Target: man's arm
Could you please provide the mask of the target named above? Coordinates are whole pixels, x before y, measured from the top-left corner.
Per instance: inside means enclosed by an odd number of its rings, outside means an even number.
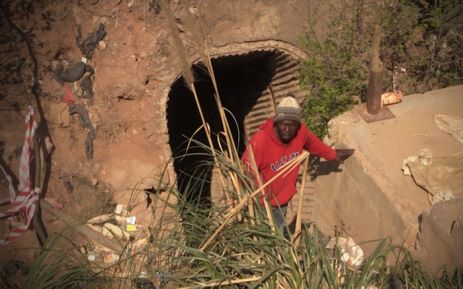
[[[322,157],[327,160],[332,160],[336,159],[337,155],[336,151],[329,146],[325,144],[314,134],[304,126],[302,129],[304,129],[304,131],[306,138],[304,149],[308,151],[309,153],[313,155]]]
[[[332,160],[336,160],[338,163],[342,163],[346,159],[354,153],[354,149],[333,149],[329,146],[323,143],[317,136],[313,134],[310,130],[306,129],[307,136],[307,140],[304,148],[312,154],[318,156],[322,157],[328,161]]]

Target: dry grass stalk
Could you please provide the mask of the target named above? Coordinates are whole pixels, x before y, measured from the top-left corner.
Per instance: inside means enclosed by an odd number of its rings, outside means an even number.
[[[192,286],[178,288],[181,289],[185,289],[202,288],[206,288],[220,286],[224,286],[238,284],[253,282],[260,280],[262,278],[257,276],[258,277],[253,277],[241,279],[236,279],[228,281],[218,281],[205,283],[201,282],[197,282],[197,284]]]
[[[160,0],[159,3],[162,9],[165,13],[168,19],[169,26],[174,40],[174,44],[177,49],[179,56],[183,69],[183,76],[194,96],[195,102],[200,115],[201,120],[205,131],[209,146],[210,146],[214,161],[216,167],[219,167],[217,157],[211,137],[211,133],[204,116],[199,100],[196,89],[194,83],[194,78],[190,68],[190,63],[187,56],[186,50],[180,38],[179,32],[177,28],[175,23],[175,19],[173,14],[165,0]],[[222,175],[220,173],[220,180],[223,188],[225,188],[225,182]],[[219,111],[223,114],[221,107],[219,104]],[[215,78],[211,76],[214,81],[215,83]],[[209,59],[208,63],[211,61]]]
[[[224,131],[218,134],[218,138],[223,135],[227,145],[227,149],[225,150],[221,147],[221,152],[231,160],[237,166],[241,167],[239,155],[234,142],[233,134],[228,123],[224,108],[221,102],[221,100],[217,82],[215,76],[214,70],[207,42],[206,33],[204,27],[204,23],[202,20],[201,9],[198,9],[200,15],[195,15],[199,18],[199,22],[194,20],[190,13],[185,19],[187,26],[191,28],[190,30],[193,40],[195,41],[198,48],[198,53],[209,74],[215,92],[214,96],[221,121]],[[216,164],[220,172],[219,176],[221,183],[223,192],[225,193],[227,201],[231,204],[231,199],[225,188],[226,184],[224,178],[226,178],[217,163]],[[231,183],[235,191],[239,191],[240,187],[237,181],[237,177],[234,173],[230,173],[227,177],[233,181]],[[187,6],[190,6],[190,1],[187,1]],[[220,146],[220,140],[218,139],[218,143]],[[201,33],[197,33],[200,29]]]
[[[173,14],[169,6],[165,0],[159,0],[159,4],[161,7],[162,11],[164,11],[168,20],[169,27],[172,33],[172,36],[174,41],[174,45],[177,49],[181,63],[183,71],[183,76],[190,87],[194,83],[194,78],[192,72],[191,72],[189,63],[185,48],[184,47],[180,38],[180,37]]]

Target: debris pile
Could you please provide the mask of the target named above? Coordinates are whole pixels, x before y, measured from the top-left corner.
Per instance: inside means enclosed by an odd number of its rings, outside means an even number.
[[[142,234],[136,234],[140,231],[136,221],[136,216],[130,215],[124,205],[118,204],[113,213],[106,214],[94,217],[87,221],[87,226],[102,235],[110,239],[114,239],[118,242],[125,244],[123,252],[116,252],[94,241],[94,249],[86,253],[89,261],[96,261],[98,255],[100,256],[106,266],[112,265],[119,260],[122,255],[135,255],[141,248],[147,244],[147,238],[141,238]]]

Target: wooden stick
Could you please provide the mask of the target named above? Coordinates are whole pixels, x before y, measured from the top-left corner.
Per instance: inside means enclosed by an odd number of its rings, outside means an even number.
[[[303,200],[305,185],[306,178],[308,165],[308,158],[306,158],[304,162],[303,168],[303,172],[302,181],[299,191],[299,201],[297,215],[295,231],[294,236],[294,240],[296,247],[299,245],[300,236],[302,223],[302,210]]]

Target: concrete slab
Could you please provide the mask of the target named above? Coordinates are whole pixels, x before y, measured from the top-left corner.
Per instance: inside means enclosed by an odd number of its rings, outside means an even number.
[[[434,121],[434,116],[438,114],[454,115],[463,117],[463,86],[455,86],[422,94],[406,95],[401,103],[387,106],[396,117],[382,121],[367,123],[358,114],[355,109],[342,115],[330,122],[330,139],[339,147],[347,147],[356,149],[354,156],[346,161],[343,172],[319,177],[317,184],[318,189],[314,212],[316,224],[326,233],[332,233],[334,225],[349,232],[359,243],[389,236],[398,244],[403,242],[419,256],[419,246],[416,242],[419,231],[420,215],[429,211],[431,206],[426,192],[415,184],[411,177],[403,175],[401,168],[404,159],[418,154],[421,149],[428,148],[434,156],[448,156],[463,149],[463,144],[459,143],[448,134],[438,128]],[[375,246],[364,244],[367,251]],[[463,206],[460,201],[461,211],[460,217],[463,217]],[[423,260],[429,263],[433,260]]]

